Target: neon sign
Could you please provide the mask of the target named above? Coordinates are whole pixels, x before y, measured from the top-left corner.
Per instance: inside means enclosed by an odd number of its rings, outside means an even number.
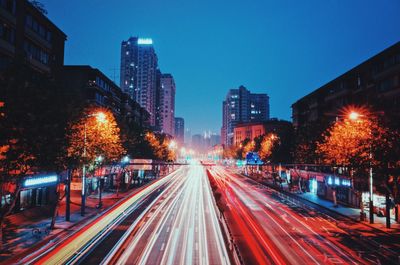
[[[45,176],[29,178],[24,181],[23,185],[24,187],[28,187],[40,185],[46,185],[50,184],[55,183],[58,181],[58,176],[56,175],[52,175],[48,176]]]
[[[151,38],[139,38],[137,42],[139,45],[149,45],[153,44],[153,42]]]

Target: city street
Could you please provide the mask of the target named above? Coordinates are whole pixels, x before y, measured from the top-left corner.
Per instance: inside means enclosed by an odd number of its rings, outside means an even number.
[[[140,191],[117,207],[107,212],[100,218],[63,242],[38,255],[34,259],[27,258],[22,262],[38,264],[62,264],[66,263],[89,264],[98,264],[102,262],[106,264],[231,264],[219,223],[206,173],[205,168],[197,163],[189,166],[184,166],[166,177]]]
[[[225,216],[230,227],[243,259],[248,264],[371,264],[387,264],[391,260],[382,258],[376,250],[369,249],[364,242],[355,239],[345,231],[346,224],[338,222],[327,216],[279,197],[276,192],[272,191],[252,180],[229,171],[221,167],[215,167],[210,170],[211,176],[217,184],[227,207],[224,212]]]
[[[182,168],[158,180],[149,185],[142,188],[132,195],[128,197],[117,205],[113,207],[94,220],[90,220],[81,230],[74,233],[65,240],[55,245],[47,246],[45,250],[40,250],[20,262],[25,264],[51,264],[78,263],[86,260],[97,261],[101,261],[125,233],[125,229],[137,224],[137,221],[144,215],[154,202],[157,197],[168,187],[179,181],[179,177],[182,173]]]
[[[173,1],[94,1],[0,0],[0,265],[18,264],[219,265],[400,264],[400,29],[400,0],[374,1]]]
[[[210,189],[207,178],[205,169],[199,165],[191,165],[184,168],[179,176],[180,182],[166,191],[163,195],[152,208],[141,223],[136,233],[124,248],[125,250],[117,260],[116,264],[230,264],[229,258],[216,214]]]

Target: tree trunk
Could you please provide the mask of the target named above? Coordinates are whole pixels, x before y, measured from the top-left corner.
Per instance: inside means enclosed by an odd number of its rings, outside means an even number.
[[[72,174],[71,170],[68,169],[67,174],[67,178],[66,191],[65,189],[66,195],[66,215],[65,217],[66,221],[70,221],[70,206],[71,198],[70,200],[71,190],[71,180]]]
[[[391,227],[390,212],[390,203],[391,203],[390,199],[390,195],[388,191],[386,191],[386,197],[385,195],[386,199],[386,228],[390,228]]]
[[[59,183],[57,186],[56,196],[56,200],[54,204],[53,213],[51,222],[50,227],[49,229],[52,230],[54,229],[56,220],[58,213],[59,204],[61,200],[60,201],[60,197],[61,191],[60,193]]]

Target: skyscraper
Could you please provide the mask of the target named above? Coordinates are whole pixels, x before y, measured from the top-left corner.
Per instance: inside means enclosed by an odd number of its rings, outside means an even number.
[[[221,138],[222,144],[229,146],[233,144],[233,129],[236,124],[246,122],[258,122],[267,121],[269,118],[269,96],[266,94],[253,94],[243,86],[241,86],[237,89],[230,89],[222,105],[223,109],[223,119],[221,131]]]
[[[121,48],[120,86],[122,90],[149,112],[150,116],[150,125],[155,127],[156,121],[156,99],[157,77],[158,60],[153,45],[152,39],[135,37],[131,37],[126,41],[122,41]]]
[[[175,109],[175,84],[173,76],[170,74],[161,74],[157,94],[157,103],[156,124],[157,128],[162,132],[170,135],[174,135],[175,125],[175,119],[174,115]]]
[[[186,127],[185,130],[184,138],[185,142],[185,146],[186,145],[190,146],[191,144],[192,136],[191,129]]]
[[[184,139],[185,139],[184,135],[185,131],[184,126],[184,119],[180,117],[176,117],[175,120],[175,137],[177,141],[181,144],[184,144]]]

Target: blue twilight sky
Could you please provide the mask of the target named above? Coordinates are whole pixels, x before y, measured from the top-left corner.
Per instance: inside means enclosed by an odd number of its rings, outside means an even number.
[[[176,116],[182,116],[193,134],[208,130],[219,132],[222,121],[222,102],[228,90],[243,85],[254,92],[264,92],[270,94],[271,116],[291,120],[291,104],[298,99],[396,42],[400,40],[400,1],[374,0],[306,0],[302,1],[234,0],[221,1],[217,0],[117,0],[113,1],[99,0],[41,0],[48,11],[49,18],[68,35],[65,54],[65,64],[88,64],[98,68],[113,80],[116,69],[116,83],[119,84],[120,42],[131,36],[152,37],[162,72],[173,74],[177,85],[176,106]]]

